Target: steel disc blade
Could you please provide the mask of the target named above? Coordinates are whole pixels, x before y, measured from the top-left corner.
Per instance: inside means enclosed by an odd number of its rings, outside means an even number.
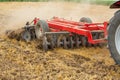
[[[75,39],[76,39],[76,43],[75,43],[77,48],[81,47],[80,46],[80,40],[79,36],[76,36]]]
[[[52,49],[54,49],[55,45],[55,41],[53,37],[54,36],[51,36],[50,43],[51,50]]]
[[[86,47],[87,45],[87,38],[83,36],[82,38],[81,36],[81,42],[82,46]]]
[[[99,37],[97,33],[94,33],[94,37],[93,35],[94,40],[97,39],[99,38],[97,37]],[[97,47],[98,44],[93,44],[93,47]]]
[[[104,37],[103,35],[105,35],[103,33],[99,33],[98,36],[99,40],[100,39]],[[98,43],[98,45],[101,49],[104,45],[104,43]]]
[[[69,40],[70,40],[69,43],[70,48],[74,49],[72,48],[74,48],[74,44],[73,37],[70,37]]]
[[[31,40],[31,35],[29,31],[24,31],[22,34],[22,39],[23,39],[28,42]]]
[[[48,44],[46,36],[44,36],[43,39],[43,49],[45,52],[48,51]]]
[[[57,47],[57,37],[58,39],[57,35],[53,35],[52,40],[53,38],[54,48]]]
[[[64,49],[68,49],[67,42],[67,41],[66,37],[63,37],[63,47]]]
[[[57,40],[57,45],[55,46],[60,47],[61,45],[61,39],[59,37]]]

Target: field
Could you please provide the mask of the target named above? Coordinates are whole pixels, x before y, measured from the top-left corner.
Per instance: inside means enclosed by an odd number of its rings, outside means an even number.
[[[59,17],[77,21],[82,17],[84,16],[89,17],[94,21],[92,22],[100,22],[109,21],[109,20],[113,15],[116,10],[113,10],[109,9],[109,6],[96,5],[76,3],[66,2],[2,2],[4,3],[0,3],[0,35],[1,33],[0,40],[0,80],[120,80],[120,66],[116,65],[115,64],[114,60],[112,59],[108,50],[105,46],[101,48],[97,47],[85,48],[85,47],[77,49],[72,49],[66,50],[61,48],[57,48],[53,50],[51,50],[45,53],[41,49],[40,50],[38,46],[39,41],[34,41],[27,43],[23,41],[18,41],[14,39],[8,39],[4,34],[5,31],[11,29],[15,29],[23,27],[26,21],[33,21],[31,20],[35,18],[33,17],[38,17],[41,19],[49,19],[53,17],[53,16],[57,16]]]

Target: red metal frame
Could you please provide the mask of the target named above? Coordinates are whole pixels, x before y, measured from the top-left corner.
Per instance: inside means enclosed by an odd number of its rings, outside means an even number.
[[[108,36],[107,35],[107,30],[106,32],[107,28],[106,30],[108,23],[107,22],[101,23],[91,23],[77,22],[69,20],[62,19],[57,17],[55,17],[51,20],[48,20],[47,22],[50,28],[55,29],[59,31],[66,31],[77,34],[82,35],[88,38],[88,42],[92,44],[100,43],[105,42],[105,38],[103,39],[99,39],[93,40],[92,33],[90,32],[94,31],[98,31],[102,30],[104,33],[104,37]]]
[[[59,18],[58,17],[54,17],[52,20],[48,20],[47,22],[49,26],[50,30],[51,28],[51,32],[52,32],[67,31],[71,33],[72,33],[84,36],[88,38],[88,42],[92,44],[101,43],[105,42],[105,39],[107,35],[107,27],[108,23],[107,22],[101,23],[92,23],[78,22],[73,21]],[[92,33],[92,31],[103,31],[104,33],[104,38],[103,39],[99,39],[93,40]]]

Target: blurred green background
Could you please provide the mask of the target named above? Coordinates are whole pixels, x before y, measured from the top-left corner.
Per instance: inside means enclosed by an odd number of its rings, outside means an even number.
[[[59,1],[63,2],[61,1],[70,2],[80,2],[85,3],[98,4],[105,5],[109,5],[116,1],[117,0],[0,0],[0,2],[42,2],[55,1]]]

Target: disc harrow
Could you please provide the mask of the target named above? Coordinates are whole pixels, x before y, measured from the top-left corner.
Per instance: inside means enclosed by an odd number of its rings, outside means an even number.
[[[64,18],[53,17],[53,19],[49,20],[41,20],[36,18],[32,21],[36,21],[34,23],[34,25],[30,25],[30,24],[25,27],[22,33],[22,39],[23,39],[28,42],[29,41],[35,39],[35,38],[39,40],[40,41],[42,41],[40,45],[42,45],[43,50],[47,51],[47,50],[56,48],[61,47],[63,47],[65,49],[69,49],[69,48],[73,49],[74,48],[78,48],[82,46],[86,47],[97,46],[101,46],[105,41],[106,43],[105,39],[107,35],[107,29],[106,29],[108,24],[107,22],[101,23],[92,23],[92,20],[89,18],[84,17],[80,19],[80,21],[78,22],[70,20],[62,19]]]

